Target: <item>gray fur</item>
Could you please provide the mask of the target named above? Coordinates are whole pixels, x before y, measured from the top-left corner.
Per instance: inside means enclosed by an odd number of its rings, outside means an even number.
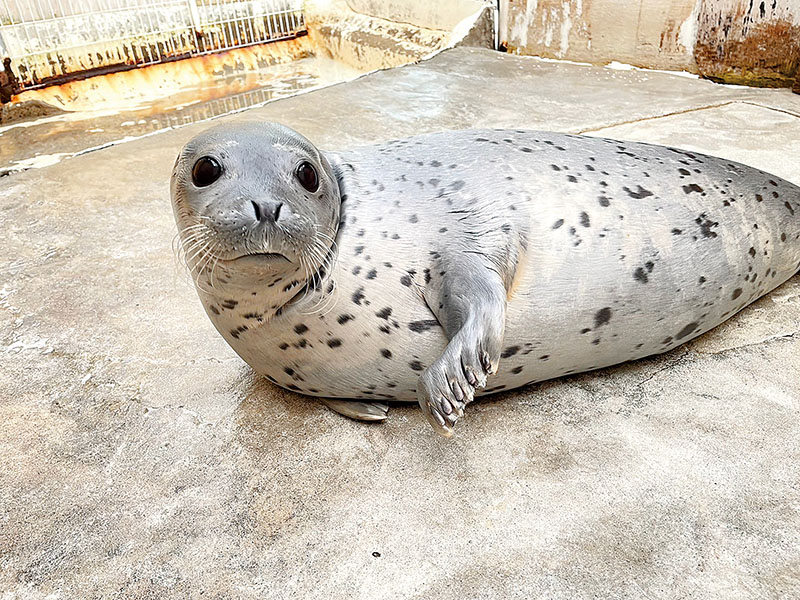
[[[180,154],[173,176],[173,206],[202,302],[221,335],[257,371],[283,387],[314,396],[367,401],[418,400],[435,429],[448,436],[472,397],[665,352],[711,329],[796,273],[800,262],[800,188],[767,173],[731,161],[660,146],[536,131],[478,130],[436,133],[338,153],[322,153],[298,134],[272,123],[218,126],[192,140]],[[219,156],[228,179],[196,190],[187,175],[198,156]],[[250,202],[276,202],[286,203],[282,220],[258,229],[246,209]],[[293,167],[303,158],[317,166],[324,180],[318,194],[308,194],[293,178]],[[253,256],[230,260],[254,252],[280,252],[287,258]]]

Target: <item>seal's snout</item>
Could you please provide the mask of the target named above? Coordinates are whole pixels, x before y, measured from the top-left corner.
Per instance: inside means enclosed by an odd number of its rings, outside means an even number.
[[[280,217],[283,202],[271,201],[268,200],[259,202],[251,200],[255,220],[260,223],[277,223]]]

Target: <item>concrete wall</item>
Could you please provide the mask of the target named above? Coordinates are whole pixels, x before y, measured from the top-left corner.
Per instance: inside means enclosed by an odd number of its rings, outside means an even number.
[[[689,70],[720,80],[759,85],[790,85],[796,75],[800,52],[800,0],[501,0],[500,36],[511,52],[595,63],[618,61],[651,68]]]
[[[698,6],[697,0],[637,0],[502,0],[501,11],[507,11],[507,22],[501,36],[512,52],[596,63],[608,62],[613,60],[658,68],[678,69],[689,68],[693,63],[693,48]]]
[[[400,23],[406,23],[429,29],[452,30],[462,21],[484,8],[484,6],[493,4],[490,0],[424,0],[420,1],[398,0],[346,0],[349,7],[354,11],[367,15]]]
[[[458,45],[492,47],[494,42],[494,4],[489,0],[450,0],[412,1],[392,0],[306,0],[305,7],[306,24],[315,46],[335,59],[360,70],[370,70],[388,68],[417,61],[441,49]]]
[[[698,72],[709,78],[730,83],[773,86],[791,86],[797,75],[800,62],[800,0],[752,0],[716,0],[703,2],[699,14],[695,53]]]

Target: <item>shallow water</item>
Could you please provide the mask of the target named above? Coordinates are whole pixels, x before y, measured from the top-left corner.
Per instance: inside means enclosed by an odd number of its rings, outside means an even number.
[[[360,72],[330,59],[311,57],[250,71],[226,74],[200,83],[164,97],[135,102],[106,103],[93,110],[78,111],[0,126],[0,174],[46,166],[106,146],[121,143],[166,130],[206,120],[356,77]]]

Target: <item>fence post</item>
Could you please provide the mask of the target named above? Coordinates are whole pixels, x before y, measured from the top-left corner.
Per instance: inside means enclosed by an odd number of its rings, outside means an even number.
[[[197,0],[187,0],[188,8],[193,31],[192,44],[195,50],[192,54],[200,53],[204,50],[199,47],[199,38],[202,34],[200,17],[197,5]]]

